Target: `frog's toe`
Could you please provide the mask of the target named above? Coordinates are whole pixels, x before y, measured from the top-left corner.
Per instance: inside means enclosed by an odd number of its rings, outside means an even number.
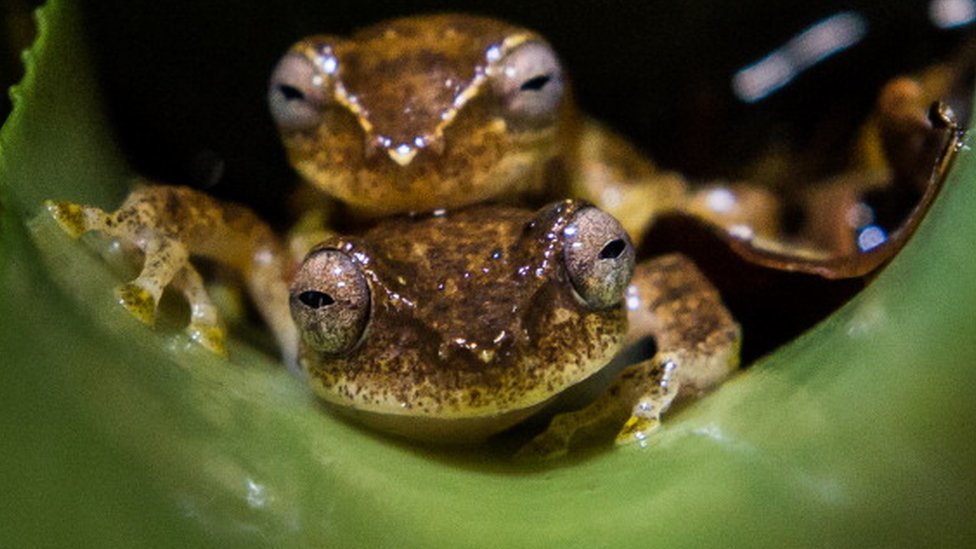
[[[655,430],[660,426],[660,422],[659,418],[653,417],[643,417],[634,415],[630,417],[618,433],[615,440],[616,444],[621,445],[630,444],[643,441]]]
[[[217,355],[226,356],[225,332],[221,325],[220,316],[217,308],[211,299],[206,289],[202,278],[196,269],[188,264],[179,271],[172,281],[173,287],[183,293],[191,309],[191,319],[187,329],[190,339]]]
[[[78,238],[88,231],[99,229],[103,226],[107,215],[103,210],[95,207],[82,205],[66,201],[45,200],[44,206],[49,213],[63,230],[73,238]]]
[[[152,293],[148,290],[136,283],[132,282],[120,286],[116,288],[115,293],[119,303],[133,316],[145,324],[150,325],[154,325],[157,302]]]
[[[225,332],[219,325],[204,324],[192,322],[187,326],[187,331],[191,340],[217,355],[222,356],[227,356],[226,345],[226,337]]]

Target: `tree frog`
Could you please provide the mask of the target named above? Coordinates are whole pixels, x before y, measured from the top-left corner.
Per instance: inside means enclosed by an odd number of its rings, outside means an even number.
[[[723,231],[736,252],[762,264],[828,276],[862,276],[876,267],[899,246],[887,245],[866,259],[857,240],[873,222],[863,196],[886,186],[898,194],[907,188],[927,186],[932,165],[919,150],[934,128],[925,115],[931,101],[948,93],[946,85],[911,86],[898,79],[880,91],[877,109],[857,147],[857,161],[845,176],[791,196],[789,205],[762,186],[740,182],[691,183],[677,173],[661,169],[624,139],[575,110],[568,78],[555,51],[539,33],[498,20],[455,13],[401,18],[379,23],[345,37],[326,35],[308,37],[294,44],[273,70],[268,90],[270,109],[290,161],[312,191],[301,195],[301,206],[308,214],[291,236],[298,257],[322,237],[323,200],[344,205],[344,217],[328,220],[335,225],[397,213],[456,207],[487,201],[537,205],[569,196],[587,200],[619,219],[637,245],[658,217],[680,211]],[[783,229],[790,221],[784,212],[799,207],[805,220],[798,232]]]
[[[290,305],[301,336],[300,360],[315,391],[340,412],[379,429],[415,439],[454,443],[477,441],[522,421],[567,389],[589,379],[608,364],[622,346],[653,334],[658,352],[650,359],[627,367],[604,395],[582,410],[558,415],[548,429],[521,450],[523,455],[549,456],[564,452],[576,435],[597,428],[618,428],[620,442],[642,439],[677,395],[703,392],[725,379],[738,365],[739,328],[722,304],[717,292],[689,260],[675,254],[635,264],[635,251],[627,233],[614,217],[579,200],[564,200],[534,211],[506,206],[482,205],[414,217],[393,217],[359,235],[328,238],[310,251],[290,286]]]
[[[612,360],[620,348],[651,334],[656,340],[657,354],[624,369],[603,396],[579,411],[556,415],[550,427],[522,449],[523,456],[550,457],[566,452],[576,435],[611,426],[619,429],[621,442],[641,439],[658,424],[660,416],[678,395],[696,394],[716,386],[737,368],[740,330],[709,281],[684,256],[668,255],[635,264],[635,250],[627,232],[614,217],[580,200],[563,200],[535,210],[504,205],[477,205],[422,214],[391,216],[354,235],[329,237],[313,248],[291,277],[286,252],[269,228],[247,209],[217,201],[194,189],[162,185],[138,188],[115,213],[69,203],[48,202],[48,209],[70,235],[96,230],[118,238],[133,239],[147,250],[147,265],[139,279],[118,289],[119,300],[136,316],[151,322],[160,286],[151,283],[165,276],[191,302],[191,335],[218,352],[222,344],[214,308],[179,242],[191,243],[190,252],[216,258],[242,272],[260,310],[279,331],[280,341],[297,349],[297,360],[316,393],[341,413],[379,429],[418,440],[454,443],[478,441],[528,418],[565,390],[589,379]],[[277,318],[284,303],[291,318]]]
[[[138,188],[114,213],[68,202],[47,202],[47,209],[72,236],[95,230],[136,245],[146,256],[140,276],[117,290],[119,301],[136,317],[151,324],[161,293],[170,284],[191,303],[190,336],[214,352],[223,353],[223,329],[190,255],[205,255],[237,268],[290,365],[301,363],[320,396],[369,423],[416,438],[451,440],[481,438],[513,424],[605,364],[624,339],[653,334],[659,351],[650,361],[625,369],[604,397],[581,411],[560,415],[529,447],[546,455],[563,450],[575,434],[609,418],[622,423],[621,440],[642,438],[676,394],[710,389],[737,366],[739,331],[708,281],[679,255],[639,263],[633,284],[628,286],[634,245],[660,212],[684,211],[749,238],[732,240],[740,253],[762,234],[777,242],[779,204],[768,193],[746,186],[693,188],[678,175],[661,171],[623,140],[574,112],[564,71],[548,43],[533,32],[495,20],[461,15],[439,15],[400,19],[370,27],[348,38],[314,37],[299,42],[280,60],[270,80],[269,103],[291,163],[319,194],[306,204],[311,212],[292,234],[289,253],[269,227],[244,207],[225,204],[192,189],[162,185]],[[843,270],[843,257],[784,246],[768,246],[757,258],[783,269],[822,268],[848,276],[864,275],[864,269]],[[328,196],[344,206],[349,219],[322,219],[317,206]],[[593,203],[563,201],[536,211],[483,203],[537,204],[567,195]],[[338,238],[327,230],[328,223],[350,228],[351,236]],[[589,252],[588,260],[574,260],[578,243]],[[909,123],[908,143],[922,132]],[[295,259],[314,247],[296,272]]]
[[[444,14],[403,18],[379,23],[347,37],[315,36],[297,42],[278,63],[271,76],[268,94],[271,112],[292,165],[313,188],[345,205],[349,213],[359,218],[461,206],[490,200],[536,204],[568,196],[586,199],[618,218],[636,240],[658,212],[687,208],[726,224],[748,222],[761,231],[769,222],[771,199],[756,189],[742,192],[722,210],[702,208],[682,177],[661,170],[621,138],[576,111],[570,96],[569,82],[556,53],[543,37],[532,31],[494,19],[456,14]]]

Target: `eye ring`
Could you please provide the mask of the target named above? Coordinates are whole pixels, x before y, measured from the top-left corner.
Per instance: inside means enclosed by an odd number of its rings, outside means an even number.
[[[635,251],[627,233],[614,217],[594,207],[587,207],[575,213],[563,232],[564,237],[563,260],[568,275],[578,296],[585,302],[595,309],[608,309],[620,303],[633,275],[635,264]]]
[[[279,129],[289,131],[307,130],[320,123],[320,112],[327,100],[327,78],[306,55],[290,52],[279,60],[269,81],[268,94],[269,109]]]
[[[494,90],[501,99],[508,114],[516,119],[525,120],[551,119],[557,113],[562,102],[565,84],[562,66],[553,49],[546,43],[539,41],[530,41],[513,48],[492,72]]]
[[[323,353],[331,355],[341,355],[352,351],[365,336],[371,309],[370,287],[362,270],[348,255],[337,249],[325,248],[313,252],[304,260],[290,288],[290,306],[292,316],[305,344]]]

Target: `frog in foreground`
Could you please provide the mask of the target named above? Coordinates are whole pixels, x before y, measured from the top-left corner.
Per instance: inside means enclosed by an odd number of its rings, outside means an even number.
[[[311,250],[291,285],[291,308],[302,337],[300,360],[315,391],[338,411],[375,428],[414,439],[454,443],[478,441],[518,423],[540,410],[548,401],[603,369],[623,346],[652,334],[659,348],[653,358],[627,367],[603,396],[581,411],[557,415],[550,428],[522,450],[523,455],[549,456],[564,452],[576,433],[596,428],[620,430],[618,442],[643,439],[678,394],[695,394],[713,387],[736,370],[740,332],[714,289],[689,261],[675,254],[636,264],[634,249],[626,232],[613,217],[587,204],[569,200],[548,205],[537,211],[499,206],[479,206],[412,219],[399,217],[382,222],[359,236],[330,238]]]
[[[474,443],[516,424],[536,413],[555,397],[600,372],[622,348],[652,334],[658,350],[652,358],[626,367],[601,397],[581,410],[556,415],[550,427],[521,450],[522,456],[551,457],[566,452],[576,435],[617,428],[619,443],[642,439],[659,424],[660,416],[678,395],[696,395],[715,386],[737,369],[740,331],[714,288],[689,260],[675,254],[635,264],[635,252],[628,234],[614,217],[582,201],[566,200],[536,210],[487,204],[415,216],[393,216],[354,236],[332,236],[312,248],[287,287],[283,267],[287,253],[267,227],[247,210],[220,202],[189,188],[162,186],[135,190],[121,209],[108,215],[97,208],[48,203],[63,229],[76,236],[96,223],[103,233],[121,235],[140,230],[146,212],[166,209],[171,221],[169,238],[199,244],[193,251],[218,258],[243,272],[257,301],[288,302],[297,332],[298,361],[313,389],[337,411],[377,429],[413,439],[446,443]],[[208,302],[199,276],[185,268],[174,275],[173,284],[192,302],[191,329],[205,343],[216,326],[215,308]],[[220,244],[238,239],[252,246],[250,254],[222,253]],[[142,288],[131,284],[120,287],[121,300]],[[148,266],[156,274],[174,263],[161,261]],[[164,256],[170,252],[166,243],[150,245]]]

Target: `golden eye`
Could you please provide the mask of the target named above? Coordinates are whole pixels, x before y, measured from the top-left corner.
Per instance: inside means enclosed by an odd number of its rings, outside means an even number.
[[[634,272],[635,260],[635,251],[627,233],[614,217],[594,207],[588,207],[577,212],[563,231],[564,239],[563,260],[570,279],[578,295],[593,308],[600,309],[608,308],[620,303]]]
[[[322,249],[312,253],[305,259],[290,288],[290,303],[292,316],[306,344],[323,353],[337,355],[352,351],[363,337],[368,323],[371,300],[369,286],[361,269],[344,253],[335,249]]]
[[[278,127],[283,130],[302,130],[316,126],[320,121],[320,112],[327,98],[327,84],[328,78],[319,71],[310,59],[297,53],[288,53],[278,63],[273,72],[269,83],[268,98],[270,111]]]
[[[564,91],[564,79],[561,65],[551,47],[541,42],[527,42],[510,51],[493,74],[495,91],[502,99],[510,115],[525,119],[548,119],[556,114],[561,103]]]

